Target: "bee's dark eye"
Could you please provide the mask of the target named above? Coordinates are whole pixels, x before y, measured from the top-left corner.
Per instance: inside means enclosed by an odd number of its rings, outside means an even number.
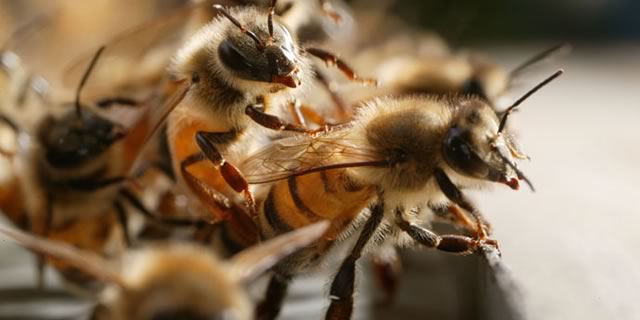
[[[455,170],[467,175],[474,176],[485,171],[486,167],[484,163],[471,148],[468,143],[466,138],[466,134],[457,128],[451,128],[444,143],[444,157],[448,164],[452,166]]]
[[[461,89],[461,93],[467,95],[471,95],[476,96],[484,100],[488,99],[481,83],[478,79],[474,78],[471,78],[466,81],[463,85]]]
[[[224,40],[220,45],[218,49],[218,53],[221,60],[223,64],[233,70],[240,72],[250,72],[253,68],[252,64],[243,55],[229,40]]]

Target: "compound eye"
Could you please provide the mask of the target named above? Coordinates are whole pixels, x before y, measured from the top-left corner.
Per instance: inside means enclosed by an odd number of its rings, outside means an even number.
[[[464,134],[458,128],[452,128],[448,134],[444,146],[444,156],[446,161],[455,169],[461,173],[471,176],[480,176],[486,173],[486,167],[484,163],[472,149],[467,142]]]
[[[233,70],[240,72],[250,72],[254,68],[249,61],[229,40],[224,40],[220,45],[218,49],[218,53],[222,63],[226,66]]]

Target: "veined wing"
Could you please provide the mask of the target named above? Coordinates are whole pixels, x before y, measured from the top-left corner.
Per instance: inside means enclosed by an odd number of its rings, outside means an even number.
[[[326,170],[352,167],[371,166],[383,166],[387,164],[386,157],[370,148],[365,140],[360,140],[349,137],[349,128],[317,136],[298,136],[274,141],[263,149],[252,155],[240,165],[240,169],[251,184],[269,183],[295,176]]]

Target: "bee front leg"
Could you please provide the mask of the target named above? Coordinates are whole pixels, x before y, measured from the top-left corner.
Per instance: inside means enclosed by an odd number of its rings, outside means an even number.
[[[252,217],[258,216],[255,205],[255,199],[253,194],[249,189],[249,184],[237,167],[228,162],[218,150],[216,146],[219,143],[220,139],[225,139],[230,133],[208,132],[200,131],[196,133],[196,142],[203,154],[215,167],[219,169],[222,176],[226,182],[234,191],[244,193],[245,201]]]
[[[289,108],[291,113],[293,114],[297,124],[303,127],[307,128],[307,119],[311,122],[321,127],[322,128],[312,131],[314,132],[325,131],[329,131],[333,127],[337,125],[331,124],[325,117],[314,110],[311,106],[303,104],[297,99],[289,102]]]
[[[276,319],[280,312],[286,295],[291,278],[289,277],[283,277],[279,275],[273,275],[270,280],[265,296],[265,299],[257,305],[255,313],[257,320],[271,320]]]
[[[325,50],[317,48],[307,47],[303,49],[304,51],[322,60],[329,66],[334,66],[338,68],[348,79],[352,81],[361,83],[365,85],[376,86],[378,85],[378,81],[374,79],[363,78],[358,75],[346,62],[339,58],[334,54]]]
[[[263,105],[259,104],[253,104],[247,106],[245,110],[245,114],[249,116],[253,121],[262,126],[269,129],[280,131],[291,131],[304,133],[308,133],[311,131],[307,129],[302,125],[293,124],[286,121],[276,116],[268,114],[263,111]]]
[[[325,317],[328,320],[339,320],[350,319],[353,311],[353,298],[355,287],[355,274],[356,262],[361,256],[362,252],[382,221],[384,213],[384,202],[379,202],[371,210],[371,215],[367,221],[354,247],[351,252],[342,263],[331,285],[330,294],[331,303]]]
[[[326,125],[318,129],[314,130],[310,130],[305,127],[301,125],[290,123],[276,116],[268,114],[262,111],[261,105],[256,104],[254,105],[250,105],[245,109],[245,113],[254,121],[258,124],[266,128],[278,131],[290,131],[303,133],[310,134],[315,134],[326,131],[329,129]]]
[[[430,248],[451,253],[464,254],[470,254],[476,251],[481,245],[488,245],[497,247],[497,243],[495,240],[487,239],[479,239],[458,235],[439,235],[430,230],[427,229],[412,222],[407,221],[404,217],[404,208],[396,208],[396,224],[413,239],[420,244]]]
[[[474,217],[480,239],[487,239],[488,235],[483,222],[484,218],[482,214],[463,193],[451,180],[441,168],[437,168],[434,173],[437,182],[439,187],[447,198],[455,204],[468,212]]]

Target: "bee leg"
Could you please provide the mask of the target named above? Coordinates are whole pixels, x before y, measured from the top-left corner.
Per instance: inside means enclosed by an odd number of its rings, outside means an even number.
[[[392,246],[384,249],[385,253],[377,252],[374,253],[372,261],[374,274],[374,278],[379,287],[383,288],[384,296],[383,304],[390,305],[393,301],[398,288],[399,280],[402,270],[402,262],[398,254],[396,247]]]
[[[122,229],[125,242],[127,248],[130,248],[132,245],[131,238],[129,232],[129,225],[128,220],[127,213],[122,203],[117,199],[113,204],[116,211],[118,221]]]
[[[246,204],[252,217],[257,216],[255,205],[255,200],[254,196],[250,190],[248,183],[238,168],[226,161],[221,153],[217,149],[216,144],[218,144],[221,139],[226,139],[230,133],[208,132],[198,131],[195,136],[197,144],[204,155],[216,168],[218,168],[223,178],[232,189],[237,192],[242,192],[244,195]]]
[[[477,231],[480,239],[488,239],[487,232],[483,223],[484,218],[482,214],[473,204],[451,180],[441,168],[437,168],[434,173],[439,187],[446,197],[455,204],[471,214],[474,217]]]
[[[408,221],[404,217],[404,208],[396,208],[396,224],[413,239],[420,244],[430,248],[434,248],[441,251],[460,254],[470,254],[477,250],[481,245],[488,245],[497,247],[497,243],[495,240],[485,239],[476,239],[469,237],[458,235],[438,235],[432,231]]]
[[[338,110],[339,118],[341,122],[345,122],[350,120],[352,116],[353,111],[350,105],[347,104],[334,88],[333,85],[325,75],[319,70],[315,70],[315,76],[316,78],[327,92],[329,95],[335,106]]]
[[[371,215],[367,221],[350,254],[343,261],[331,285],[330,294],[331,303],[325,316],[326,320],[350,319],[353,309],[353,298],[355,282],[355,274],[356,262],[361,256],[362,252],[382,221],[384,210],[384,203],[380,202],[375,205],[371,210]]]
[[[279,275],[273,275],[271,278],[265,295],[265,299],[257,305],[255,313],[258,320],[269,320],[276,319],[279,314],[291,280],[291,277],[283,277]]]
[[[203,220],[192,219],[183,219],[169,218],[159,217],[155,214],[150,211],[135,194],[128,189],[124,188],[125,189],[120,190],[120,195],[140,213],[144,216],[152,221],[167,225],[175,226],[180,227],[202,227],[210,224]]]
[[[276,116],[268,114],[262,111],[263,107],[261,104],[256,104],[254,105],[248,105],[245,110],[245,114],[258,124],[266,128],[279,131],[292,131],[306,133],[311,132],[304,127],[305,126],[289,123]]]
[[[325,117],[317,112],[310,106],[301,104],[299,100],[289,101],[289,108],[294,117],[296,124],[302,127],[308,128],[306,121],[308,119],[315,124],[321,126],[321,128],[317,130],[313,130],[313,132],[328,131],[335,125],[329,123]]]
[[[303,49],[308,53],[322,60],[329,66],[334,66],[338,68],[348,79],[352,81],[361,83],[365,85],[377,86],[378,81],[374,79],[362,78],[344,61],[339,58],[334,54],[330,52],[317,48],[307,47]]]
[[[258,104],[254,105],[250,105],[245,109],[245,113],[254,121],[258,124],[266,128],[278,131],[291,131],[309,134],[315,134],[326,131],[330,129],[328,126],[324,126],[318,129],[314,130],[310,130],[305,127],[301,125],[289,123],[276,116],[268,114],[259,109],[262,109],[261,105]]]
[[[230,202],[228,198],[219,192],[209,187],[199,179],[190,173],[187,168],[192,165],[207,160],[203,153],[199,152],[200,153],[195,153],[181,161],[180,166],[181,173],[183,178],[192,191],[201,199],[206,199],[205,204],[213,210],[217,212],[230,210]]]
[[[112,98],[108,98],[100,100],[96,103],[96,106],[101,109],[106,109],[110,108],[114,105],[118,105],[130,107],[136,107],[140,105],[141,104],[137,101],[133,99],[124,97],[114,97]]]
[[[461,209],[458,205],[453,204],[444,208],[444,213],[451,217],[451,222],[456,226],[468,232],[475,234],[479,238],[483,236],[483,231],[486,236],[491,235],[492,227],[490,223],[486,221],[485,217],[481,217],[480,224],[473,220],[468,217]]]
[[[298,100],[294,100],[296,101],[290,101],[288,104],[290,113],[292,114],[294,118],[295,124],[301,127],[307,127],[306,121],[304,115],[303,115],[301,110],[302,106]]]

